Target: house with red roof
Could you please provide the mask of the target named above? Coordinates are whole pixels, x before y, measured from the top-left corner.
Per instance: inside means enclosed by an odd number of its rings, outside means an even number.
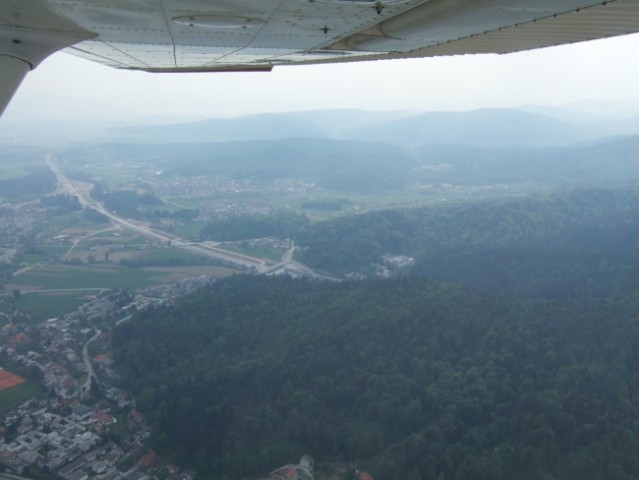
[[[145,455],[139,460],[138,464],[143,468],[148,468],[154,465],[157,461],[157,455],[153,452],[151,451]]]

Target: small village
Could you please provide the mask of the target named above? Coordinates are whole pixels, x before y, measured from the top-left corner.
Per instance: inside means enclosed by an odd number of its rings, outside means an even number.
[[[165,461],[143,444],[151,434],[142,414],[135,409],[135,403],[126,392],[112,385],[117,378],[108,349],[109,329],[121,322],[129,320],[132,312],[142,310],[152,305],[172,304],[175,298],[194,290],[209,280],[205,277],[142,289],[133,294],[125,291],[105,292],[96,296],[85,296],[86,302],[74,312],[31,325],[23,321],[19,312],[14,313],[10,322],[0,329],[0,358],[4,365],[15,365],[16,369],[40,380],[45,392],[4,413],[0,419],[0,464],[5,470],[25,475],[53,473],[70,480],[135,480],[156,479],[187,480],[195,478],[196,473]],[[30,380],[8,370],[0,370],[0,392]]]
[[[54,282],[7,284],[0,292],[0,398],[11,405],[0,408],[0,471],[29,478],[84,480],[192,480],[198,473],[163,459],[148,447],[152,431],[129,393],[120,388],[110,351],[110,330],[119,324],[131,320],[135,313],[151,307],[170,306],[179,298],[214,280],[215,276],[189,272],[185,275],[149,286],[117,290],[100,284],[98,289],[83,285],[59,286]],[[75,220],[80,226],[66,229],[57,227],[54,208],[34,200],[1,204],[0,215],[0,267],[10,279],[20,279],[21,274],[40,270],[40,279],[46,277],[48,266],[64,269],[85,268],[93,275],[99,274],[99,267],[123,268],[118,261],[168,247],[122,234],[122,227],[89,224],[79,213]],[[221,247],[234,251],[274,252],[273,264],[265,275],[309,276],[309,269],[291,260],[294,246],[290,240],[266,237],[239,242],[224,242]],[[351,463],[314,470],[312,459],[305,457],[299,464],[280,467],[260,477],[266,479],[325,479],[341,480],[357,470]],[[33,317],[29,310],[20,308],[20,299],[26,307],[43,291],[45,296],[65,295],[77,302],[63,313]],[[269,193],[275,196],[303,193],[315,185],[282,180]],[[237,214],[237,206],[232,202],[212,204],[216,214]],[[231,183],[226,186],[234,194],[249,192],[255,187],[249,183]],[[245,213],[263,213],[264,205],[247,204]],[[356,478],[367,479],[366,474],[358,472]]]

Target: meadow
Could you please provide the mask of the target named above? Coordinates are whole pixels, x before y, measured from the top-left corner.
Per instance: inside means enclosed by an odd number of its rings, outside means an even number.
[[[28,380],[24,382],[8,388],[0,389],[0,413],[15,407],[28,400],[41,394],[42,390],[41,386]]]

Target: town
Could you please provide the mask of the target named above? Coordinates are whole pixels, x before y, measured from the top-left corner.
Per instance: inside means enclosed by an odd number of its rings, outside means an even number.
[[[124,291],[110,291],[91,297],[76,311],[29,326],[17,313],[0,331],[0,356],[3,364],[15,366],[32,378],[40,378],[44,389],[43,394],[3,413],[0,443],[0,464],[11,471],[26,474],[54,472],[61,477],[69,480],[94,479],[123,479],[140,480],[148,478],[183,480],[193,479],[196,473],[162,460],[142,442],[151,435],[143,415],[135,409],[135,403],[126,392],[115,386],[117,379],[108,350],[109,329],[131,318],[131,312],[168,303],[210,281],[204,277],[143,289],[134,294]],[[26,380],[6,370],[1,371],[17,380],[8,383],[7,389]],[[0,394],[6,382],[0,382]]]
[[[4,277],[0,294],[0,471],[32,478],[83,480],[191,480],[198,473],[161,457],[146,445],[153,432],[128,392],[119,387],[118,377],[110,351],[110,330],[148,308],[172,305],[181,297],[221,277],[244,271],[269,275],[318,276],[306,266],[292,260],[295,246],[292,240],[268,237],[237,241],[188,243],[181,244],[175,237],[154,226],[116,216],[90,197],[88,187],[57,172],[59,177],[46,179],[58,186],[53,190],[6,202],[0,205],[0,273]],[[308,456],[297,467],[287,466],[275,469],[264,477],[313,478]],[[355,468],[349,464],[329,465],[321,474],[338,479]],[[387,258],[385,271],[406,261]],[[295,185],[286,185],[283,190],[297,194]],[[26,182],[43,174],[39,173],[19,179]],[[229,191],[237,195],[239,186],[232,184]],[[280,195],[283,187],[279,184],[272,195]],[[56,172],[55,164],[50,162],[51,171]]]
[[[143,414],[136,409],[135,402],[128,393],[117,386],[118,377],[109,352],[109,330],[133,318],[134,313],[149,308],[172,304],[179,298],[213,281],[204,277],[144,288],[134,292],[109,290],[94,296],[88,295],[84,304],[73,312],[33,324],[26,323],[23,315],[16,312],[0,330],[0,362],[24,374],[27,379],[7,369],[0,369],[0,393],[28,382],[39,382],[43,388],[41,394],[3,412],[0,418],[0,468],[31,478],[61,478],[69,480],[195,480],[197,471],[183,468],[161,457],[144,444],[152,432]],[[298,464],[285,465],[252,480],[311,480],[317,478],[373,480],[372,476],[349,462],[326,462],[317,473],[312,457],[305,455]]]

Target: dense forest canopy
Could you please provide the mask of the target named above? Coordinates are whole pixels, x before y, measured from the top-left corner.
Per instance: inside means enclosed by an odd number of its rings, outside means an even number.
[[[282,238],[287,238],[295,235],[298,230],[308,224],[309,220],[306,216],[299,214],[279,211],[267,216],[261,215],[233,216],[227,219],[217,220],[208,222],[200,231],[200,237],[205,240],[228,241],[239,240],[271,236],[278,236]]]
[[[150,414],[156,433],[154,444],[161,452],[195,466],[213,478],[237,478],[267,470],[309,451],[319,458],[358,459],[383,479],[430,478],[472,479],[527,478],[635,478],[639,473],[638,409],[636,399],[639,392],[637,298],[517,301],[479,294],[454,285],[413,278],[355,283],[323,284],[280,278],[237,277],[218,283],[182,301],[176,308],[150,311],[119,327],[112,339],[125,384],[134,391],[140,408]]]
[[[59,194],[57,195],[52,195],[40,198],[40,203],[48,208],[51,214],[60,215],[69,214],[83,209],[77,197],[64,194]]]
[[[36,197],[48,194],[54,191],[56,186],[56,176],[47,168],[41,168],[22,176],[0,179],[0,195],[6,198],[17,199]]]
[[[153,445],[162,453],[199,469],[207,478],[239,478],[269,470],[309,452],[319,459],[356,460],[380,479],[502,479],[593,478],[628,479],[639,477],[639,413],[638,298],[636,192],[598,189],[532,198],[414,210],[380,212],[305,226],[297,241],[306,243],[305,260],[329,268],[330,254],[366,265],[385,252],[414,253],[419,259],[416,266],[391,279],[326,283],[274,277],[237,276],[211,285],[171,307],[146,311],[118,327],[112,338],[115,357],[125,387],[130,388],[154,427]]]
[[[336,117],[329,130],[323,129],[314,136],[310,130],[302,135],[298,118],[288,118],[289,129],[280,129],[286,135],[270,135],[272,118],[263,118],[257,131],[253,120],[228,131],[233,135],[214,138],[224,127],[218,121],[196,124],[149,127],[148,135],[139,131],[125,143],[110,142],[72,147],[64,152],[64,164],[77,178],[90,172],[85,166],[88,158],[92,165],[108,166],[122,162],[144,166],[148,172],[162,171],[162,178],[189,180],[202,175],[217,180],[249,181],[264,185],[277,180],[292,179],[317,184],[325,192],[371,194],[400,194],[446,184],[467,187],[505,186],[514,190],[527,190],[533,186],[561,187],[625,181],[639,176],[636,154],[639,138],[636,118],[606,126],[595,124],[559,122],[547,117],[509,110],[440,113],[370,124],[349,134]]]
[[[598,254],[637,254],[639,246],[635,240],[639,227],[639,192],[635,190],[621,190],[592,188],[518,198],[488,200],[479,202],[401,210],[390,210],[345,217],[308,225],[295,236],[296,243],[302,247],[302,261],[313,267],[337,273],[366,270],[372,263],[379,262],[385,253],[410,255],[422,260],[440,259],[444,256],[477,254],[486,251],[517,249],[536,251],[568,251]]]
[[[92,190],[92,196],[96,199],[104,203],[105,207],[110,210],[126,217],[156,221],[163,219],[184,220],[192,220],[198,216],[200,212],[196,209],[187,209],[183,208],[173,211],[163,210],[164,202],[154,194],[150,192],[140,192],[133,190],[124,190],[106,191],[101,183],[96,183]]]

